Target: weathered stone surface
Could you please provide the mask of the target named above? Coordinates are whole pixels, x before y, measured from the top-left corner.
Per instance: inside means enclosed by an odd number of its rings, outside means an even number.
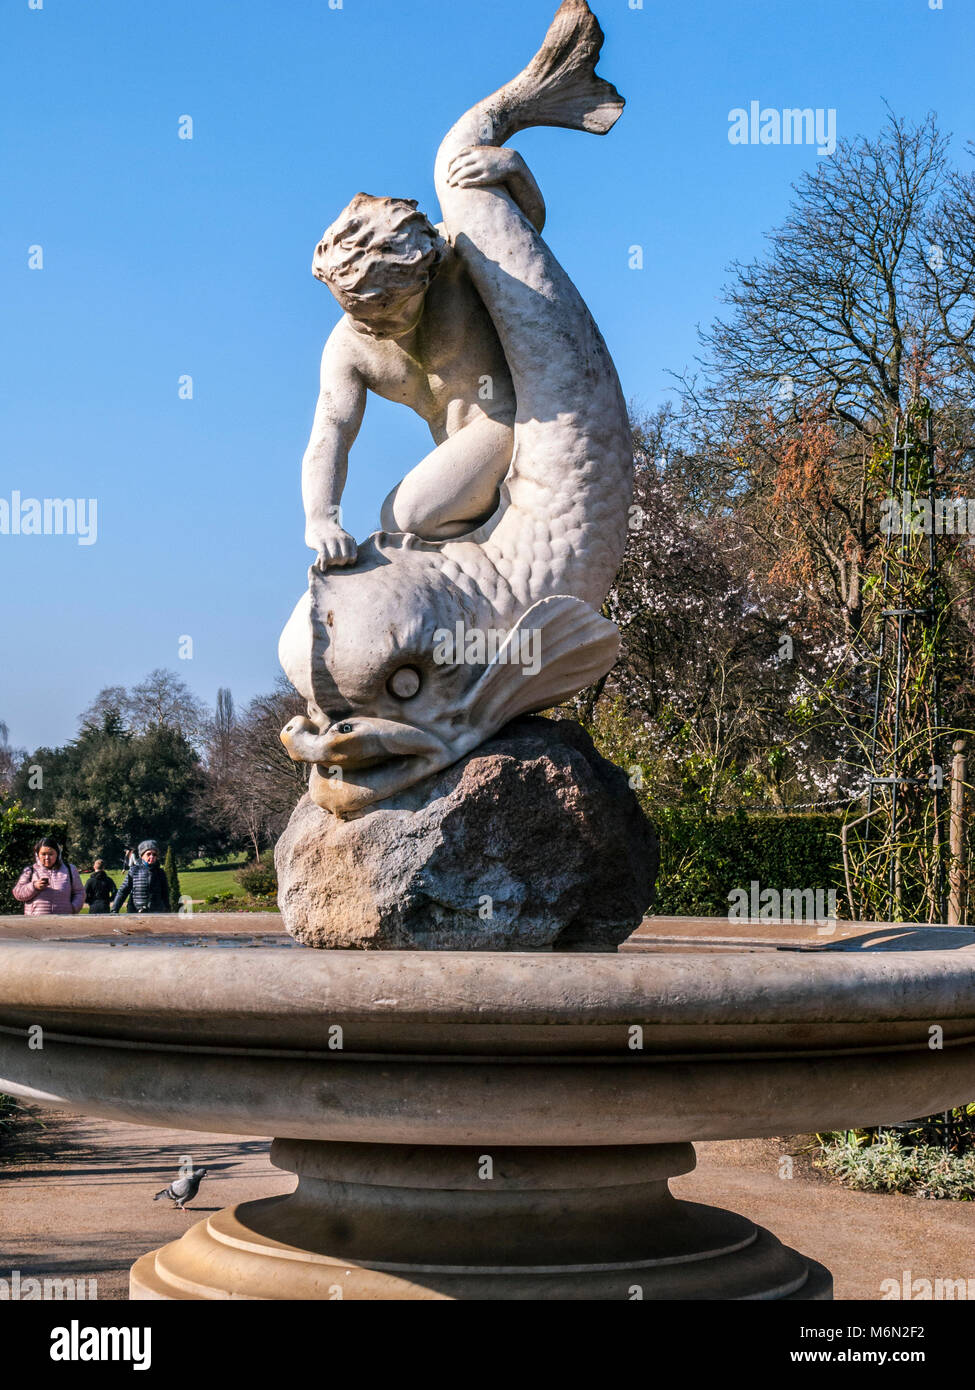
[[[310,764],[309,795],[321,808],[343,816],[357,814],[453,765],[520,715],[554,707],[607,674],[617,659],[620,632],[600,611],[624,555],[633,491],[633,448],[626,404],[610,354],[579,291],[540,234],[545,204],[529,168],[505,143],[519,131],[543,125],[606,134],[625,105],[616,88],[595,73],[603,35],[585,0],[563,0],[538,53],[518,75],[464,113],[442,140],[434,169],[442,232],[406,200],[359,195],[327,232],[315,254],[315,269],[346,310],[323,354],[318,407],[302,470],[307,543],[317,553],[307,587],[281,637],[279,656],[290,681],[308,703],[307,715],[291,719],[280,735],[292,758]],[[382,529],[358,545],[340,522],[349,457],[370,391],[404,404],[428,423],[436,445],[397,485],[380,510]]]
[[[656,837],[622,771],[602,758],[583,729],[573,722],[528,717],[513,722],[468,757],[354,820],[340,820],[305,797],[299,804],[277,848],[279,902],[288,930],[305,945],[333,948],[496,950],[613,949],[635,929],[651,901],[658,859]]]

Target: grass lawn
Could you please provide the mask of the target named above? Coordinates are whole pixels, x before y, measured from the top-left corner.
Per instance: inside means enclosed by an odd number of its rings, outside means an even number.
[[[188,895],[196,902],[202,903],[209,895],[230,893],[242,898],[246,895],[234,876],[235,870],[248,861],[248,855],[233,856],[229,861],[203,868],[203,861],[194,861],[196,867],[179,868],[180,887],[183,894]],[[118,889],[124,878],[124,871],[110,867],[107,871]],[[83,881],[87,881],[88,874],[82,874]],[[86,907],[82,910],[87,913]]]
[[[185,867],[186,871],[205,870],[219,871],[239,867],[250,861],[252,855],[245,853],[240,853],[230,856],[214,865],[210,861],[198,859],[186,864],[178,863],[181,875]]]
[[[191,896],[194,901],[203,901],[211,894],[232,893],[243,898],[244,892],[234,876],[234,872],[245,860],[241,860],[226,864],[216,865],[210,868],[179,869],[180,888],[183,894]]]

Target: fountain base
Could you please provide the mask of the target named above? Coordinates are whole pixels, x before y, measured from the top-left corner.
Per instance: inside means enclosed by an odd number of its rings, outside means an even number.
[[[777,1300],[825,1300],[833,1296],[830,1274],[742,1216],[673,1197],[667,1179],[694,1169],[692,1144],[573,1148],[436,1147],[277,1140],[271,1161],[299,1177],[294,1193],[237,1205],[196,1224],[180,1239],[141,1258],[133,1268],[130,1288],[133,1299],[382,1300]]]

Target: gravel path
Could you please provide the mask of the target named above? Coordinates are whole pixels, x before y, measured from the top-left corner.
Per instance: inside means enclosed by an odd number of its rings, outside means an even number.
[[[929,1200],[900,1195],[853,1191],[821,1176],[800,1155],[793,1160],[793,1178],[778,1176],[789,1169],[781,1160],[795,1153],[807,1139],[798,1142],[774,1140],[712,1142],[697,1144],[698,1164],[696,1171],[671,1183],[672,1192],[684,1199],[717,1205],[739,1212],[764,1225],[786,1244],[823,1263],[834,1275],[834,1295],[838,1300],[882,1299],[882,1281],[893,1278],[903,1285],[904,1271],[911,1271],[911,1279],[966,1279],[975,1295],[975,1201]]]
[[[8,1271],[19,1269],[22,1277],[97,1278],[99,1301],[128,1298],[128,1269],[138,1256],[177,1237],[205,1214],[236,1203],[289,1190],[294,1177],[271,1168],[267,1158],[270,1140],[143,1127],[27,1106],[28,1123],[20,1121],[0,1149],[0,1277],[9,1278]],[[166,1198],[154,1203],[153,1196],[176,1176],[183,1155],[191,1155],[194,1166],[210,1169],[194,1201],[182,1213]]]
[[[235,1203],[288,1190],[294,1178],[269,1167],[269,1140],[156,1129],[30,1107],[0,1147],[0,1278],[19,1268],[22,1277],[97,1278],[99,1300],[126,1299],[129,1266],[139,1255],[174,1238],[204,1214]],[[781,1240],[822,1262],[834,1272],[837,1299],[880,1299],[883,1279],[902,1281],[905,1269],[915,1278],[975,1280],[975,1203],[943,1202],[849,1191],[818,1176],[801,1156],[793,1159],[792,1178],[779,1176],[790,1169],[780,1160],[799,1149],[798,1141],[762,1140],[699,1144],[697,1171],[672,1182],[675,1195],[736,1210],[770,1228]],[[184,1154],[211,1170],[191,1208],[180,1214],[167,1199],[153,1203],[153,1194],[172,1179]]]

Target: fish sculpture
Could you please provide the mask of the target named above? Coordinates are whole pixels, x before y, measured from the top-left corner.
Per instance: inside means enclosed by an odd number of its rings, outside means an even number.
[[[525,127],[552,126],[604,134],[614,125],[624,105],[615,88],[594,73],[604,37],[585,0],[563,0],[536,58],[516,78],[468,111],[450,130],[438,151],[435,178],[446,234],[464,264],[493,322],[509,366],[516,398],[512,460],[491,518],[465,536],[437,541],[385,530],[370,536],[350,567],[310,570],[309,585],[282,634],[278,653],[285,672],[308,704],[308,717],[294,718],[280,734],[291,758],[312,764],[308,791],[317,805],[341,817],[357,816],[464,757],[514,717],[558,704],[606,674],[618,656],[619,630],[599,613],[622,558],[633,487],[632,448],[626,407],[612,359],[583,299],[544,241],[503,187],[458,187],[448,172],[459,153],[482,145],[500,146]]]

